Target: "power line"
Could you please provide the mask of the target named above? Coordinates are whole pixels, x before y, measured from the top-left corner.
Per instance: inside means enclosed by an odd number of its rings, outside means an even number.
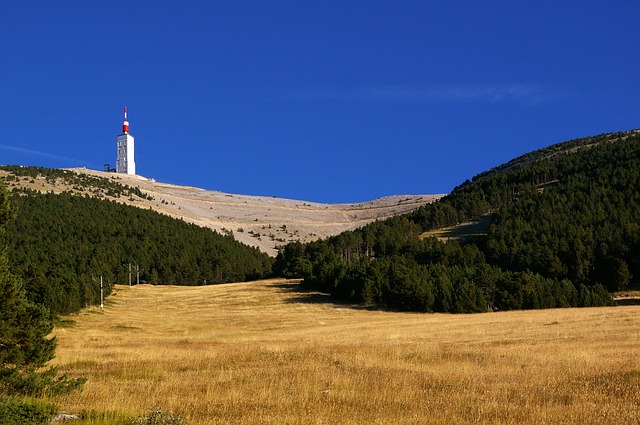
[[[133,285],[132,284],[132,274],[135,269],[136,275],[136,284],[139,285],[140,283],[140,274],[143,270],[143,268],[139,266],[139,264],[134,265],[130,263],[126,264],[123,264],[123,266],[128,272],[129,281],[129,286]]]

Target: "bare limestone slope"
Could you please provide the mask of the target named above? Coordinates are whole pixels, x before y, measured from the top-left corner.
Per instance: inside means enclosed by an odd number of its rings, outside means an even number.
[[[362,226],[375,220],[386,218],[411,211],[425,204],[439,199],[442,195],[407,195],[386,197],[367,202],[354,204],[326,204],[270,197],[232,194],[158,182],[141,176],[108,173],[81,168],[75,168],[70,171],[113,180],[125,185],[138,188],[147,195],[147,199],[131,196],[127,198],[110,198],[130,205],[155,211],[224,233],[233,233],[236,240],[258,248],[271,255],[275,255],[277,246],[293,241],[305,242],[333,235]],[[60,192],[73,189],[61,183],[41,178],[18,180],[10,185],[45,191]]]

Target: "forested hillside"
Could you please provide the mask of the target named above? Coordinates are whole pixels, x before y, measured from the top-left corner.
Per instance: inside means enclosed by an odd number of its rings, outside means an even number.
[[[272,259],[258,250],[236,242],[232,235],[224,235],[153,212],[89,196],[80,196],[68,193],[46,194],[28,190],[13,190],[12,203],[17,215],[6,225],[5,238],[12,272],[24,278],[26,292],[33,301],[44,304],[54,313],[75,311],[87,305],[99,302],[99,287],[92,278],[102,276],[104,284],[127,283],[129,279],[128,265],[132,264],[134,283],[136,279],[135,265],[139,266],[141,280],[156,284],[195,285],[242,281],[264,277],[270,274]],[[114,186],[101,189],[127,196],[145,196],[110,182]]]
[[[601,305],[612,303],[608,292],[623,289],[640,275],[640,132],[633,131],[573,140],[525,155],[467,181],[436,203],[425,206],[408,215],[374,223],[361,229],[309,244],[289,244],[276,259],[275,271],[286,276],[303,276],[305,286],[322,290],[357,303],[381,305],[404,310],[458,312]],[[480,219],[491,216],[491,224],[486,236],[442,242],[434,238],[420,238],[425,231]]]

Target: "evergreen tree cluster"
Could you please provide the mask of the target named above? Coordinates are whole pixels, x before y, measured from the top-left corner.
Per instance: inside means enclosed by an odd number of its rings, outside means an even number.
[[[80,196],[67,193],[56,194],[14,189],[12,200],[18,212],[15,218],[7,224],[5,238],[13,272],[24,278],[26,292],[32,301],[45,305],[54,313],[74,312],[87,305],[99,303],[100,288],[91,277],[102,276],[105,283],[128,283],[129,273],[126,264],[138,265],[141,270],[140,279],[153,284],[198,285],[250,280],[270,276],[272,259],[257,249],[239,243],[230,235],[225,235],[154,212],[88,196]],[[137,279],[134,270],[133,283]]]
[[[60,376],[55,368],[45,368],[46,363],[54,357],[57,340],[48,336],[54,327],[48,309],[29,300],[21,279],[10,271],[5,247],[0,247],[0,423],[9,424],[44,423],[53,415],[56,407],[33,397],[70,392],[82,386],[84,379],[68,379],[65,375]],[[12,217],[14,211],[9,202],[9,195],[4,186],[0,185],[0,235],[6,224]]]
[[[407,215],[373,223],[360,229],[308,244],[292,243],[281,249],[274,266],[275,272],[288,277],[304,277],[303,285],[330,293],[336,297],[366,304],[381,305],[400,310],[463,312],[533,308],[610,305],[612,300],[608,292],[624,289],[640,275],[640,132],[632,131],[573,140],[530,153],[479,175],[457,187],[450,194],[433,204],[426,205]],[[492,218],[487,236],[444,242],[420,236],[426,231],[480,219],[488,216]]]

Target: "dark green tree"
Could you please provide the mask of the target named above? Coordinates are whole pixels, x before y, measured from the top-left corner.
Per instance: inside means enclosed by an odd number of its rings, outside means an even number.
[[[54,357],[57,339],[48,337],[54,327],[47,308],[28,300],[19,277],[10,272],[5,248],[1,246],[0,251],[0,395],[11,395],[18,394],[36,396],[52,392],[58,392],[78,386],[82,381],[68,380],[64,377],[58,377],[55,368],[41,369]],[[4,226],[14,214],[5,187],[0,185],[0,232],[4,230]]]
[[[29,372],[42,366],[53,357],[56,343],[55,339],[48,339],[47,335],[52,331],[52,323],[46,310],[28,301],[25,295],[20,281],[17,277],[10,273],[5,248],[1,246],[0,252],[0,378],[6,386],[7,378],[23,372]],[[0,231],[3,231],[5,225],[14,214],[10,204],[8,194],[4,186],[0,186]]]
[[[47,309],[27,300],[18,278],[9,272],[6,256],[3,251],[0,256],[0,386],[6,390],[18,390],[26,383],[26,379],[53,358],[56,345],[56,338],[47,338],[53,327]]]

